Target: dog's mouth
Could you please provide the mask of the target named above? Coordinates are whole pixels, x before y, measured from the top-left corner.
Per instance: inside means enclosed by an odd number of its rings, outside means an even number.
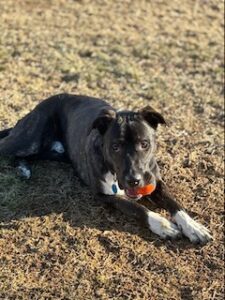
[[[136,189],[126,189],[124,190],[127,197],[132,199],[137,200],[141,198],[142,197],[141,193],[140,195]]]
[[[125,195],[129,198],[134,199],[132,200],[137,200],[141,198],[144,195],[140,195],[142,194],[138,192],[138,188],[126,188],[121,184],[118,181],[119,187],[120,189],[124,191]]]
[[[155,190],[156,186],[152,184],[148,184],[148,185],[141,187],[125,189],[125,193],[127,196],[128,197],[137,200],[145,196],[149,195]]]

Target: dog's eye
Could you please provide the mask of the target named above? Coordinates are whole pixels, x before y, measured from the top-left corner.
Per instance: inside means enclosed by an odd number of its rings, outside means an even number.
[[[142,150],[147,150],[149,147],[149,142],[144,140],[145,141],[141,141],[140,144]]]
[[[118,152],[120,149],[120,145],[117,143],[113,143],[112,146],[112,148],[114,152]]]

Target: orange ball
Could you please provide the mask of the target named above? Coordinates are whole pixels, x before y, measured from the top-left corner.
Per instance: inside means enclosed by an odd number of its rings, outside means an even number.
[[[157,187],[152,184],[150,184],[143,187],[137,188],[135,192],[138,194],[143,195],[143,196],[146,195],[150,195],[155,189]]]

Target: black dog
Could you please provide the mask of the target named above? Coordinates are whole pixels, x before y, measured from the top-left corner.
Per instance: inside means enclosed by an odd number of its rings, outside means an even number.
[[[117,111],[103,100],[84,96],[62,94],[50,98],[42,102],[32,111],[17,123],[15,127],[0,132],[0,155],[7,155],[14,156],[17,161],[17,167],[23,176],[29,178],[32,173],[27,161],[34,159],[48,159],[70,161],[79,177],[89,186],[95,195],[102,201],[111,203],[120,210],[133,217],[145,222],[153,232],[164,238],[176,238],[182,233],[195,243],[205,243],[211,240],[211,236],[206,228],[195,221],[187,214],[168,192],[166,187],[161,178],[159,168],[154,156],[155,148],[155,134],[158,124],[165,124],[164,118],[149,106],[137,112],[127,111]],[[160,207],[170,211],[174,223],[149,210],[137,202],[143,195],[140,191],[145,187],[151,186],[155,187],[154,192],[145,194],[145,198],[150,198]]]

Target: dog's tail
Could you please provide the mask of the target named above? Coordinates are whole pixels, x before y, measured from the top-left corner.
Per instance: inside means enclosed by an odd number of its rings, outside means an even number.
[[[12,129],[13,128],[7,128],[9,129],[5,129],[1,131],[0,132],[0,139],[2,139],[9,135],[9,134]]]

